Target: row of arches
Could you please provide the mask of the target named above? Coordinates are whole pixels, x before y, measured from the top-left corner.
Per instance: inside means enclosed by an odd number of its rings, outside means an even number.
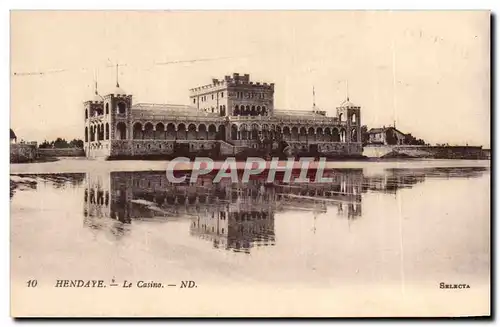
[[[359,119],[356,113],[351,113],[350,118],[349,116],[346,120],[344,113],[339,113],[338,120],[341,122],[345,121],[350,120],[352,124],[356,124],[357,120],[359,120]]]
[[[109,103],[105,103],[104,107],[104,111],[102,107],[92,107],[90,110],[90,116],[99,116],[105,114],[109,114]],[[119,114],[125,114],[127,106],[125,102],[121,101],[119,103],[118,101],[116,108],[116,112]],[[89,119],[89,109],[85,109],[85,119]]]
[[[263,124],[264,125],[253,124],[249,125],[245,124],[231,124],[230,135],[230,140],[270,140],[301,141],[306,142],[310,141],[329,142],[358,142],[358,133],[355,127],[349,133],[343,128],[317,127],[279,126]],[[208,124],[187,124],[181,123],[177,125],[173,123],[164,124],[160,122],[154,125],[150,121],[144,124],[137,122],[133,124],[132,133],[132,139],[183,140],[226,140],[226,130],[224,125]],[[89,129],[85,126],[85,142],[91,142],[110,139],[110,131],[108,122],[104,124],[91,125]],[[115,139],[122,140],[128,139],[127,126],[123,121],[116,124],[115,135]]]
[[[328,127],[324,128],[320,127],[316,128],[311,127],[307,128],[303,126],[302,127],[292,126],[294,127],[285,126],[282,128],[278,126],[270,130],[264,124],[261,129],[257,124],[248,125],[244,124],[239,125],[233,124],[231,127],[231,140],[238,140],[281,139],[287,141],[306,141],[341,142],[347,142],[347,136],[351,142],[357,142],[358,136],[357,131],[354,127],[349,136],[344,128],[332,128]]]
[[[217,125],[212,124],[207,125],[205,124],[194,125],[196,124],[187,124],[181,123],[177,125],[170,123],[165,126],[164,124],[160,122],[155,125],[149,122],[143,125],[139,122],[137,122],[133,125],[132,134],[132,139],[149,139],[172,140],[177,139],[184,140],[182,139],[191,140],[208,140],[225,139],[225,125]]]
[[[110,132],[109,125],[110,124],[107,123],[103,124],[91,125],[89,130],[89,127],[85,127],[85,142],[91,142],[105,140],[109,140],[110,138]]]
[[[235,116],[267,116],[268,112],[266,106],[259,106],[251,105],[253,106],[247,105],[237,105],[234,107],[233,114]]]

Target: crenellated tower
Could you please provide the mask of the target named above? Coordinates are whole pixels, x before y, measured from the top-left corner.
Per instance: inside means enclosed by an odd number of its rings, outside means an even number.
[[[337,114],[337,119],[341,126],[341,130],[340,141],[345,142],[349,144],[354,143],[354,147],[349,147],[353,149],[349,151],[351,152],[355,151],[361,143],[361,114],[360,107],[350,102],[349,97],[347,97],[346,100],[341,103],[339,107],[336,108]]]
[[[105,158],[110,156],[114,147],[117,146],[116,141],[127,140],[131,134],[130,127],[130,114],[132,103],[132,95],[127,94],[119,85],[118,76],[118,65],[117,68],[117,76],[115,88],[103,97],[98,94],[96,81],[94,99],[84,102],[85,114],[85,152],[87,157],[100,157]]]

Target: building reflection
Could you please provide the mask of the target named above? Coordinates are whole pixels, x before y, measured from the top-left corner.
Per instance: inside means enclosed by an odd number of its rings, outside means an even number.
[[[285,182],[278,180],[273,183],[266,183],[266,176],[253,178],[247,183],[231,183],[231,179],[224,179],[214,184],[214,176],[200,176],[195,183],[172,184],[167,178],[166,171],[87,173],[85,177],[84,204],[84,220],[87,227],[96,229],[109,228],[114,235],[122,235],[128,231],[134,220],[152,220],[167,221],[173,219],[183,219],[190,220],[189,234],[205,240],[215,248],[247,253],[257,247],[273,246],[276,242],[274,221],[276,212],[300,211],[325,213],[332,209],[339,217],[350,220],[362,217],[362,193],[371,192],[395,193],[402,188],[410,188],[430,177],[452,178],[458,176],[476,176],[484,171],[484,168],[462,169],[458,171],[449,168],[444,170],[438,169],[391,169],[374,176],[364,176],[362,169],[332,169],[324,172],[324,176],[333,178],[331,182],[316,182],[313,175],[307,177],[308,182]],[[104,223],[100,218],[107,218],[108,223]]]
[[[415,169],[399,168],[386,169],[381,173],[370,176],[363,176],[363,193],[368,192],[377,192],[394,194],[399,190],[407,188],[411,188],[417,184],[424,182],[426,178],[439,178],[443,179],[458,178],[472,178],[481,176],[489,168],[483,167],[437,167],[433,168],[417,168]]]
[[[291,182],[287,183],[278,180],[273,183],[267,183],[265,177],[252,179],[246,183],[231,183],[231,179],[223,179],[217,183],[213,183],[214,176],[200,176],[195,183],[172,184],[167,178],[165,171],[89,173],[85,177],[84,204],[85,224],[91,228],[104,225],[95,219],[110,218],[128,225],[135,219],[146,220],[165,216],[165,220],[177,218],[190,219],[190,234],[210,241],[213,247],[248,253],[252,247],[273,246],[275,242],[274,221],[276,212],[291,211],[327,212],[327,208],[336,207],[339,215],[351,219],[361,216],[362,170],[328,170],[323,176],[332,178],[333,182],[324,183],[314,182],[314,176],[306,176],[307,182],[293,181],[299,176],[293,176]]]
[[[395,194],[398,190],[406,188],[411,188],[416,184],[424,182],[426,176],[424,172],[413,172],[409,175],[408,171],[402,170],[391,170],[384,172],[386,173],[377,175],[364,178],[363,188],[363,192],[379,192],[386,193]]]

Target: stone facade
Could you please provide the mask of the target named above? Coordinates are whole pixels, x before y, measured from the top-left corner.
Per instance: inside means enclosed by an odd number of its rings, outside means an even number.
[[[96,93],[93,99],[84,103],[85,126],[85,152],[87,157],[100,158],[127,156],[172,155],[179,153],[195,153],[205,150],[217,149],[221,155],[235,154],[248,149],[269,150],[286,149],[290,154],[317,153],[336,155],[361,155],[362,151],[360,128],[361,124],[360,107],[353,104],[347,99],[337,108],[336,117],[328,117],[325,112],[314,110],[278,110],[274,108],[274,84],[251,82],[249,75],[234,74],[221,80],[213,79],[212,84],[190,89],[190,105],[178,105],[141,103],[133,104],[132,95],[125,93],[119,86],[111,93],[102,97]]]

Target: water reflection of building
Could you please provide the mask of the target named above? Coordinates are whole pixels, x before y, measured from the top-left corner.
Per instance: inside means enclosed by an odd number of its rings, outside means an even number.
[[[397,168],[387,169],[382,173],[372,176],[363,176],[363,193],[369,191],[395,194],[398,190],[406,188],[411,188],[417,184],[424,182],[426,178],[435,178],[448,179],[456,177],[461,178],[468,178],[481,176],[488,168],[483,167],[437,167],[433,168],[419,168],[413,169]]]
[[[214,247],[246,252],[254,247],[275,245],[274,228],[274,216],[276,212],[301,210],[326,212],[327,207],[336,206],[339,214],[348,218],[361,216],[361,198],[362,170],[333,170],[325,173],[325,177],[331,177],[334,182],[324,183],[317,183],[313,180],[308,183],[295,182],[285,183],[278,181],[272,184],[266,183],[265,179],[255,178],[246,183],[232,183],[228,178],[218,183],[213,183],[213,176],[200,176],[196,183],[173,184],[167,178],[165,171],[125,172],[114,172],[102,174],[88,173],[86,177],[86,186],[84,198],[84,217],[96,218],[105,217],[115,219],[123,223],[131,223],[133,219],[146,219],[160,216],[173,218],[180,217],[192,220],[190,230],[191,235],[210,240]]]
[[[333,181],[326,183],[316,183],[313,179],[306,183],[295,182],[285,183],[278,180],[271,184],[260,178],[253,179],[246,183],[233,183],[228,179],[213,184],[213,176],[200,176],[196,183],[172,184],[167,178],[165,171],[88,173],[85,178],[84,213],[86,224],[92,228],[98,228],[104,224],[96,220],[103,217],[114,219],[118,223],[111,228],[123,228],[123,224],[129,224],[135,219],[145,220],[160,217],[166,219],[190,219],[190,234],[208,240],[214,247],[249,253],[250,249],[262,246],[272,246],[276,243],[274,221],[276,213],[290,211],[325,212],[333,208],[339,217],[353,219],[362,216],[362,193],[371,192],[396,193],[399,189],[412,187],[430,177],[437,178],[472,177],[482,174],[486,168],[434,168],[430,169],[389,169],[378,175],[364,177],[362,169],[336,169],[325,171],[325,177],[331,177]]]
[[[363,192],[370,191],[395,194],[399,189],[407,188],[411,188],[415,185],[424,181],[426,176],[424,172],[412,172],[410,173],[406,170],[386,170],[383,174],[367,177],[364,178],[363,188]]]

